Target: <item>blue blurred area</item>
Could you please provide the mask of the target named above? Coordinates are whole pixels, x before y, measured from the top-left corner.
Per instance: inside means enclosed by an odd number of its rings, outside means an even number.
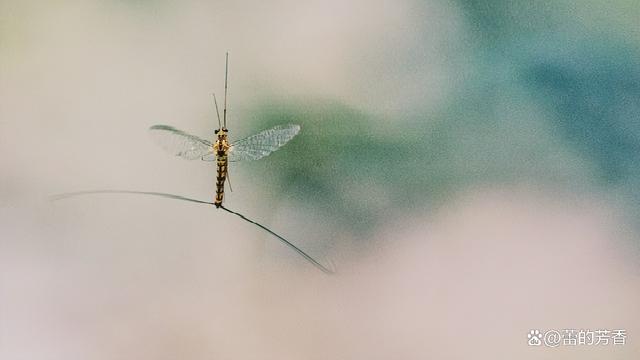
[[[274,167],[282,170],[272,172],[280,193],[289,192],[300,202],[314,202],[330,216],[343,221],[346,227],[366,232],[381,219],[398,210],[428,209],[471,187],[522,184],[580,192],[622,190],[630,203],[637,201],[640,140],[640,71],[639,42],[622,25],[612,23],[606,32],[597,27],[583,27],[570,10],[577,2],[547,2],[525,5],[499,1],[490,2],[466,1],[460,3],[472,33],[470,37],[477,40],[469,51],[463,53],[464,59],[452,59],[452,63],[464,64],[454,94],[443,107],[416,116],[399,114],[399,119],[382,119],[340,103],[314,100],[270,101],[260,108],[261,128],[288,120],[302,122],[303,132],[287,151],[287,158]],[[265,164],[258,172],[270,171]]]
[[[557,131],[563,142],[568,144],[597,167],[599,179],[606,185],[618,184],[636,186],[637,178],[640,120],[640,41],[638,24],[640,9],[636,1],[619,1],[603,2],[562,0],[533,2],[527,4],[504,1],[460,1],[477,39],[481,39],[483,51],[497,56],[517,70],[512,74],[529,92],[536,103],[551,111],[550,118],[553,131]],[[501,69],[493,69],[494,73],[499,74]]]
[[[523,79],[531,88],[538,101],[552,109],[555,116],[554,122],[563,139],[596,163],[601,172],[602,179],[608,184],[637,184],[640,149],[640,55],[636,49],[626,45],[613,43],[608,39],[582,41],[574,47],[567,49],[563,41],[540,44],[529,56],[523,67]]]

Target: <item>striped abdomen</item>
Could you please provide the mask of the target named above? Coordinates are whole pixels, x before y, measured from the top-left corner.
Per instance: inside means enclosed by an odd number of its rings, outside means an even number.
[[[228,159],[226,154],[217,157],[217,165],[216,188],[216,194],[214,203],[216,207],[220,207],[222,205],[224,194],[224,185],[227,174]]]

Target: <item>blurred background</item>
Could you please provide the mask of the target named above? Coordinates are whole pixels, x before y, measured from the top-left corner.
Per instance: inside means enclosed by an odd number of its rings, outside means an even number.
[[[3,0],[0,4],[0,359],[498,359],[633,359],[640,351],[640,7],[636,0],[454,1],[356,1],[55,0],[50,2]],[[56,193],[95,189],[122,189],[166,192],[211,201],[216,190],[213,164],[170,157],[152,142],[146,130],[154,124],[168,124],[210,140],[217,125],[211,92],[222,94],[225,51],[230,53],[229,121],[230,139],[239,139],[278,123],[300,123],[303,131],[280,151],[260,161],[231,164],[232,192],[227,194],[226,205],[276,230],[324,263],[334,265],[338,274],[326,277],[272,237],[236,217],[205,206],[150,197],[111,194],[82,197],[51,203],[46,198]],[[626,345],[535,347],[526,345],[531,329],[625,329]]]

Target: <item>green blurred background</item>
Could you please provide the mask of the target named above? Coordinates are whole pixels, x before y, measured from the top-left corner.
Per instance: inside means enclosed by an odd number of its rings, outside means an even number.
[[[602,192],[629,205],[632,219],[637,210],[640,148],[640,27],[640,7],[634,1],[602,2],[545,1],[526,4],[507,1],[459,1],[445,4],[459,11],[464,30],[454,36],[444,35],[437,48],[419,40],[433,36],[427,32],[414,34],[417,41],[407,48],[378,48],[372,60],[359,53],[362,67],[369,61],[379,66],[377,76],[419,78],[434,57],[445,63],[446,73],[440,81],[407,84],[414,90],[412,102],[405,107],[392,88],[382,90],[389,109],[382,114],[369,112],[339,99],[298,98],[294,100],[273,96],[255,109],[258,129],[285,121],[301,122],[304,129],[299,139],[289,148],[291,152],[278,168],[266,164],[254,168],[257,175],[271,168],[277,190],[273,194],[291,193],[301,203],[312,201],[327,214],[341,220],[345,226],[365,233],[391,213],[430,209],[471,188],[480,186],[524,184],[571,192]],[[420,92],[437,92],[441,82],[447,83],[446,94],[436,102]],[[429,4],[413,3],[416,12],[429,15]],[[371,78],[372,86],[385,86]]]

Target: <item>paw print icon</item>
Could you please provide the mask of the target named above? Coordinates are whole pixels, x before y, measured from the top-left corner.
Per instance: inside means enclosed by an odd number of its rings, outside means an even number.
[[[531,331],[527,334],[528,340],[528,345],[531,346],[540,346],[542,343],[541,339],[542,335],[539,330],[535,329],[537,330],[529,330]]]

